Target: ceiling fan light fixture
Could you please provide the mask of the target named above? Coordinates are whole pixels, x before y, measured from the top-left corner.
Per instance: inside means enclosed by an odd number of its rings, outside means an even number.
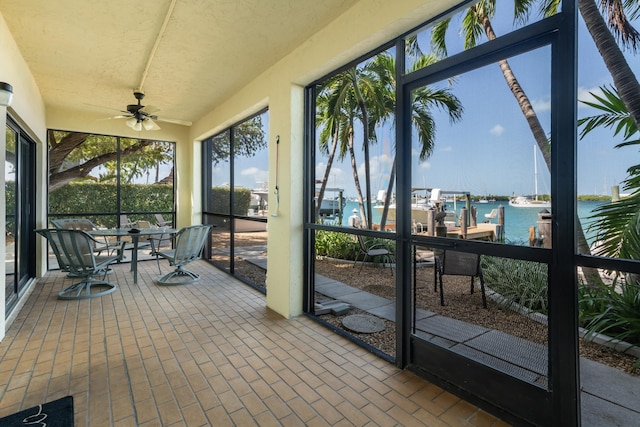
[[[149,131],[154,129],[155,125],[155,123],[150,119],[146,119],[142,122],[142,126],[143,126],[145,130]]]
[[[137,122],[137,119],[134,117],[127,119],[125,123],[126,123],[126,125],[132,128],[134,128]]]
[[[136,121],[136,122],[132,128],[136,131],[141,131],[142,129],[142,123],[140,121]]]

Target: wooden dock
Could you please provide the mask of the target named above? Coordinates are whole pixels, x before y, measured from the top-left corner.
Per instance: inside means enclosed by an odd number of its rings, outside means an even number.
[[[466,227],[466,234],[464,234],[464,230],[460,227],[455,227],[447,230],[447,237],[460,238],[470,240],[481,240],[496,241],[499,234],[497,229],[500,224],[488,223],[480,223],[475,226]]]

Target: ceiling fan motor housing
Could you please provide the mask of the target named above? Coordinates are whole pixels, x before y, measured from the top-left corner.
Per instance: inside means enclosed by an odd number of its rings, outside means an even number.
[[[141,104],[141,100],[144,98],[145,94],[139,90],[135,90],[133,93],[135,98],[138,100],[138,104],[131,104],[127,105],[127,111],[132,114],[139,120],[143,119],[143,117],[139,117],[142,115],[138,113],[138,111],[145,107]]]

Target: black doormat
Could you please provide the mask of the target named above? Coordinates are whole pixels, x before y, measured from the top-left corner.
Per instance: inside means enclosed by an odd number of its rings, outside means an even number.
[[[0,426],[5,427],[31,426],[62,427],[74,427],[74,418],[73,399],[71,395],[63,398],[27,409],[0,419]]]

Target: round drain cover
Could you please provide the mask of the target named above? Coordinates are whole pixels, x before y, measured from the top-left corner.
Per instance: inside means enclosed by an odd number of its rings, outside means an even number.
[[[342,321],[343,325],[347,328],[355,332],[362,333],[372,333],[379,332],[385,329],[385,324],[383,320],[377,317],[371,315],[361,314],[357,314],[346,316]]]

